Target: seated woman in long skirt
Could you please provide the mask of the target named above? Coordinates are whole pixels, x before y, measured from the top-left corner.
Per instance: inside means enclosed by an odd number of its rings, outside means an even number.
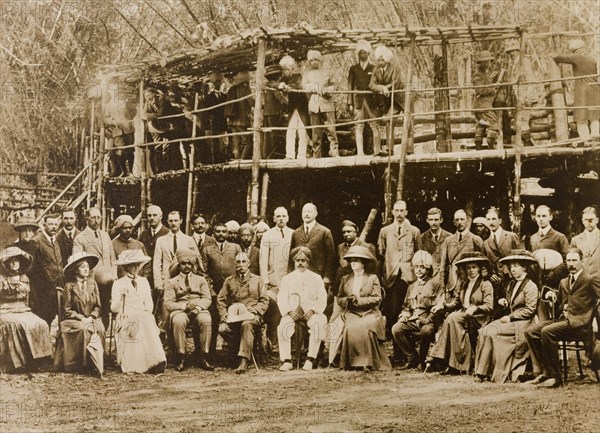
[[[480,329],[476,354],[475,371],[475,381],[480,382],[487,380],[498,382],[514,381],[525,372],[525,368],[528,357],[528,346],[525,339],[524,330],[533,319],[536,311],[538,299],[538,287],[531,279],[536,279],[539,272],[537,262],[533,255],[527,250],[513,250],[509,256],[499,259],[501,263],[506,264],[509,268],[512,279],[507,283],[506,296],[498,300],[498,304],[504,308],[505,315]]]
[[[64,348],[61,359],[55,360],[55,364],[58,368],[62,368],[66,371],[82,371],[93,372],[98,369],[91,356],[87,346],[96,346],[99,339],[103,349],[105,342],[105,329],[101,319],[101,306],[99,293],[96,281],[90,278],[90,270],[98,263],[99,259],[96,255],[80,252],[72,255],[68,260],[64,270],[66,283],[64,288],[63,311],[63,319],[60,325],[60,336],[63,340]]]
[[[379,308],[382,298],[381,288],[377,275],[365,273],[365,264],[376,261],[368,248],[363,246],[352,246],[343,258],[349,261],[353,273],[344,276],[340,283],[338,295],[338,305],[344,310],[341,314],[344,324],[341,335],[340,368],[361,368],[365,370],[386,370],[391,369],[391,365],[383,346],[385,338],[385,321]]]
[[[157,372],[164,372],[166,364],[166,358],[159,335],[160,332],[153,315],[153,304],[150,286],[147,279],[138,275],[141,268],[151,259],[140,250],[124,250],[115,262],[116,266],[123,266],[126,275],[114,282],[112,289],[111,306],[112,313],[117,313],[116,322],[118,331],[116,335],[117,361],[124,373],[143,373],[148,371]]]
[[[29,367],[35,361],[51,356],[52,352],[48,323],[30,311],[28,303],[30,288],[29,280],[25,273],[32,262],[32,256],[19,248],[14,246],[4,249],[0,254],[0,259],[2,266],[0,277],[0,372],[11,372],[18,369]]]
[[[461,279],[450,298],[432,308],[432,312],[443,310],[450,313],[444,322],[440,330],[439,337],[432,350],[431,356],[440,360],[449,367],[441,374],[457,374],[469,372],[473,364],[474,355],[473,351],[476,345],[478,329],[489,322],[493,308],[493,288],[490,282],[482,278],[482,268],[487,267],[489,272],[489,260],[482,254],[477,252],[463,254],[456,264],[461,275]]]

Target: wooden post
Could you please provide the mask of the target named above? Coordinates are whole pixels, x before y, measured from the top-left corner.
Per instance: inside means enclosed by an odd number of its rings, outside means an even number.
[[[149,184],[147,178],[146,154],[147,148],[141,148],[141,157],[139,158],[140,168],[140,210],[141,214],[140,225],[140,231],[145,230],[147,223],[147,215],[146,211],[149,203]],[[145,128],[147,123],[141,119],[144,108],[144,91],[143,80],[139,87],[139,101],[138,114],[135,127],[135,143],[137,147],[145,141],[146,133]],[[134,155],[136,150],[135,148]]]
[[[522,138],[521,140],[522,129],[521,122],[516,122],[515,151],[514,179],[513,200],[513,206],[512,210],[513,214],[513,231],[520,239],[521,233],[521,218],[522,214],[521,205],[521,175],[522,163],[521,159],[522,145]],[[524,62],[525,44],[524,31],[520,29],[520,44],[519,67],[519,75],[524,77]],[[520,113],[523,108],[522,103],[522,99],[519,94],[521,90],[520,86],[516,86],[515,98],[517,102],[515,113],[515,119],[519,119]]]
[[[93,163],[95,156],[95,137],[94,133],[95,129],[95,102],[93,98],[91,100],[91,109],[90,128],[90,132],[89,155],[89,159],[92,163],[88,172],[87,184],[87,188],[90,192],[87,199],[88,209],[91,205],[91,195],[93,188],[93,180],[95,177],[95,165]]]
[[[387,162],[386,169],[384,175],[385,184],[384,189],[384,200],[385,206],[384,219],[384,223],[387,224],[391,223],[392,219],[393,196],[392,191],[392,169],[391,158],[393,151],[393,147],[395,143],[394,132],[394,109],[395,89],[395,83],[396,81],[395,76],[392,76],[390,103],[389,116],[389,124],[386,130]],[[395,42],[393,54],[395,58],[397,49],[396,43]]]
[[[194,179],[195,157],[195,144],[193,141],[189,144],[191,148],[190,153],[189,167],[188,182],[187,197],[186,218],[186,222],[188,229],[187,233],[192,233],[191,228],[191,218],[193,211],[193,195]],[[192,124],[192,138],[196,138],[196,121],[197,117],[194,114]],[[194,111],[198,110],[199,98],[198,94],[196,91],[195,94]]]
[[[261,189],[260,215],[266,216],[267,214],[268,197],[269,177],[269,173],[265,171],[263,174]]]
[[[105,201],[104,185],[105,165],[106,156],[105,147],[106,132],[104,122],[105,101],[104,99],[107,92],[105,79],[103,80],[100,87],[101,91],[100,97],[99,124],[100,132],[98,150],[98,160],[97,191],[97,207],[100,209],[102,217],[102,228],[106,231],[108,227],[109,219],[107,217]]]
[[[403,198],[404,186],[404,175],[409,138],[412,127],[411,115],[412,115],[411,99],[412,95],[412,79],[414,66],[415,48],[415,35],[411,34],[409,61],[406,84],[404,120],[403,125],[403,131],[400,156],[396,200],[400,200]]]
[[[556,140],[559,141],[563,141],[568,139],[568,124],[567,111],[564,109],[554,109],[554,117]],[[558,81],[551,82],[549,87],[552,94],[551,99],[553,107],[565,107],[566,105],[562,82]],[[550,79],[561,79],[561,71],[558,65],[552,60],[549,63],[549,67]],[[554,38],[553,42],[556,50],[557,42]]]
[[[256,96],[255,100],[253,130],[253,158],[251,184],[251,195],[250,216],[258,216],[259,184],[259,162],[261,154],[262,140],[262,134],[260,130],[263,125],[263,112],[262,105],[265,74],[266,39],[262,37],[258,41],[258,52],[255,89]]]
[[[434,46],[434,87],[448,87],[448,43],[443,39],[441,46],[441,51],[439,46]],[[451,130],[450,117],[448,113],[435,114],[436,148],[437,152],[450,152],[449,140],[451,137]],[[434,111],[450,110],[450,101],[449,90],[439,90],[434,93]]]

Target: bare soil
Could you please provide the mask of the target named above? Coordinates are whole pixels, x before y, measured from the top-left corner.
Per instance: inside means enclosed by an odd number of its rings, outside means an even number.
[[[219,368],[213,373],[191,368],[179,373],[171,369],[160,375],[127,375],[110,371],[101,379],[90,376],[58,373],[0,375],[0,432],[118,432],[160,431],[184,433],[201,432],[452,432],[553,432],[600,432],[600,387],[590,376],[583,381],[573,378],[561,389],[544,390],[521,384],[477,384],[469,376],[447,377],[438,374],[400,371],[363,373],[324,369],[280,373],[273,364],[256,372],[254,367],[241,377],[229,369]]]

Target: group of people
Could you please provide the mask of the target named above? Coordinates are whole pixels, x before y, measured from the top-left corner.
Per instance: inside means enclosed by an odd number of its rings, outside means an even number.
[[[218,163],[233,159],[250,159],[252,155],[252,130],[254,100],[249,70],[243,70],[228,79],[220,71],[212,71],[207,82],[197,89],[199,97],[197,102],[183,89],[174,81],[164,91],[156,87],[146,87],[144,95],[144,107],[140,117],[148,122],[148,140],[156,144],[151,149],[151,167],[154,172],[189,168],[191,146],[195,144],[191,137],[212,136],[197,147],[198,160],[204,163]],[[332,70],[324,65],[321,52],[309,49],[305,65],[301,67],[289,54],[281,58],[278,69],[267,71],[263,103],[263,128],[286,128],[285,136],[285,159],[300,159],[323,156],[324,134],[328,143],[328,157],[340,156],[336,126],[336,106],[334,94],[338,89]],[[533,145],[530,123],[532,107],[542,105],[546,96],[536,77],[531,63],[516,40],[508,40],[505,45],[507,67],[498,72],[497,58],[488,50],[481,50],[476,57],[477,66],[471,78],[474,89],[475,147],[481,150],[485,138],[488,148],[495,148],[504,122],[511,122],[514,130],[519,123],[523,145]],[[400,114],[404,108],[404,91],[403,74],[396,56],[388,47],[378,46],[374,51],[367,40],[359,40],[355,47],[357,62],[349,68],[346,101],[349,111],[356,123],[354,135],[357,155],[365,155],[365,123],[372,130],[372,154],[382,153],[382,137],[393,137],[390,122],[381,117]],[[587,52],[583,40],[573,40],[569,45],[570,53],[552,57],[559,64],[572,64],[574,78],[585,77],[574,80],[574,120],[577,134],[584,139],[599,135],[600,115],[600,87],[590,75],[596,74],[597,61]],[[130,175],[134,164],[132,147],[135,130],[133,120],[136,112],[124,97],[113,101],[107,94],[104,112],[104,122],[115,149],[111,154],[112,175]],[[263,133],[261,158],[272,158],[281,140],[276,129]],[[519,112],[514,110],[504,114],[497,107],[513,107],[522,106]],[[518,83],[510,86],[501,83]]]
[[[393,207],[393,222],[380,230],[376,247],[360,238],[358,225],[346,219],[341,224],[342,243],[335,247],[331,230],[317,222],[318,210],[311,202],[302,207],[302,225],[294,230],[287,225],[290,216],[284,207],[275,208],[272,228],[263,220],[209,224],[205,215],[195,213],[190,222],[192,234],[183,234],[179,212],[170,212],[164,227],[162,210],[153,204],[146,209],[148,227],[133,239],[134,219],[124,214],[116,219],[111,235],[101,229],[101,211],[91,207],[86,213],[87,227],[79,233],[72,210],[63,212],[62,223],[57,215],[45,215],[41,232],[35,222],[23,219],[15,226],[20,240],[0,253],[4,271],[0,279],[1,371],[18,369],[54,353],[54,366],[67,370],[98,367],[92,353],[104,350],[106,329],[110,329],[116,340],[117,361],[123,372],[165,371],[167,349],[178,372],[192,363],[205,370],[213,371],[218,335],[226,342],[230,364],[241,374],[249,368],[266,324],[266,350],[279,354],[281,371],[293,370],[293,345],[305,371],[315,369],[320,362],[346,369],[417,369],[451,374],[474,373],[476,380],[504,382],[532,375],[532,381],[552,388],[561,384],[557,344],[559,340],[589,336],[600,296],[600,236],[598,210],[590,205],[581,212],[585,230],[570,241],[551,227],[552,211],[543,204],[534,212],[539,231],[529,236],[525,250],[519,236],[503,228],[499,210],[491,207],[485,216],[472,219],[463,209],[453,213],[454,234],[444,230],[441,210],[434,207],[427,212],[428,229],[423,233],[409,222],[406,202],[398,200]],[[48,334],[51,321],[58,320],[57,342],[53,349]],[[195,350],[188,356],[186,330],[192,330]],[[391,338],[394,352],[390,359],[383,342]],[[116,314],[110,324],[109,312]]]

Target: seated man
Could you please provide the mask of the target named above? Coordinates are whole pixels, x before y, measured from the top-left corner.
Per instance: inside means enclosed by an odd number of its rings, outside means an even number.
[[[236,272],[225,280],[217,298],[217,304],[220,318],[219,333],[228,344],[231,352],[239,346],[238,355],[240,362],[235,372],[239,375],[247,370],[254,343],[254,332],[259,331],[263,321],[263,316],[267,309],[269,300],[260,277],[249,272],[249,259],[247,253],[238,253],[235,258]],[[228,309],[234,304],[244,304],[244,309],[254,317],[243,320],[228,317]]]
[[[179,272],[175,277],[168,280],[165,284],[164,301],[165,307],[169,313],[173,339],[176,350],[176,370],[181,372],[184,368],[184,362],[186,342],[185,330],[192,323],[195,346],[195,352],[198,356],[198,366],[203,369],[209,371],[215,370],[213,366],[206,361],[207,355],[209,350],[212,327],[211,317],[208,310],[211,304],[211,293],[205,277],[192,273],[193,266],[197,259],[194,253],[187,249],[179,249],[176,255],[177,260],[172,268],[173,272]]]
[[[564,316],[556,322],[549,320],[537,324],[533,323],[524,331],[531,357],[535,379],[525,383],[539,385],[545,388],[553,388],[561,386],[560,362],[559,364],[557,343],[562,340],[583,336],[587,332],[591,332],[591,325],[597,300],[600,296],[600,277],[587,274],[582,267],[583,252],[576,248],[570,248],[566,256],[566,263],[570,275],[560,282],[558,299]],[[550,297],[554,292],[549,292]]]
[[[326,339],[327,319],[323,313],[327,303],[327,296],[322,277],[308,269],[311,253],[310,249],[306,247],[297,247],[290,252],[294,265],[295,270],[283,277],[281,281],[277,300],[282,318],[278,327],[278,335],[280,358],[283,363],[279,371],[288,371],[294,369],[291,360],[291,339],[294,334],[296,323],[301,323],[308,328],[309,338],[308,357],[304,365],[303,370],[312,370],[322,342]]]
[[[416,368],[424,370],[428,350],[435,337],[438,325],[435,320],[435,314],[431,312],[431,308],[437,303],[436,299],[439,293],[437,279],[432,279],[433,265],[433,257],[425,251],[421,250],[416,252],[413,258],[412,263],[417,280],[409,287],[403,310],[400,314],[397,322],[392,328],[392,335],[407,362],[401,369],[407,369]],[[416,347],[417,337],[419,342],[419,353],[417,354]]]

